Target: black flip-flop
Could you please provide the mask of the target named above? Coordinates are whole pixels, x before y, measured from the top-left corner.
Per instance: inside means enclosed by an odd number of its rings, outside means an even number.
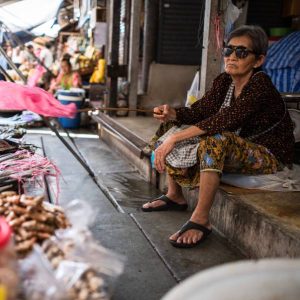
[[[188,207],[188,205],[186,204],[179,204],[175,202],[170,199],[165,195],[163,195],[151,201],[150,202],[150,203],[158,200],[165,202],[165,204],[155,207],[150,207],[146,208],[142,207],[142,209],[144,212],[163,211],[169,211],[167,210],[174,211],[185,211]]]
[[[170,240],[169,238],[169,242],[173,245],[172,246],[179,248],[192,248],[196,246],[205,241],[208,236],[212,231],[212,230],[200,224],[190,221],[187,221],[182,227],[179,232],[179,234],[177,238],[187,231],[193,229],[201,231],[203,234],[201,238],[195,243],[188,244],[186,243],[177,243],[177,241],[175,240]]]

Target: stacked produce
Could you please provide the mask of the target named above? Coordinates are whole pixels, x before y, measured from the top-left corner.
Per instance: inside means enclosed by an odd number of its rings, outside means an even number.
[[[16,250],[19,256],[22,257],[29,253],[35,243],[40,243],[52,236],[57,229],[61,228],[65,228],[69,226],[69,224],[61,208],[47,203],[43,202],[44,196],[34,197],[23,195],[18,195],[12,191],[0,193],[0,215],[4,216],[10,226],[13,230],[15,239]]]

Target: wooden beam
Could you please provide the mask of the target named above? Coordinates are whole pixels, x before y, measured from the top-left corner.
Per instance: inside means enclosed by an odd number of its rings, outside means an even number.
[[[119,60],[119,49],[120,27],[120,15],[121,1],[117,0],[110,0],[109,7],[109,26],[108,49],[108,64],[114,68],[118,68]],[[118,91],[118,76],[112,76],[108,78],[107,82],[109,93],[109,98],[108,96],[109,101],[108,105],[111,107],[117,107]],[[109,114],[114,115],[114,111]]]
[[[222,62],[221,49],[218,49],[216,44],[215,31],[214,20],[218,13],[219,3],[223,4],[220,6],[224,7],[224,0],[205,0],[205,6],[203,34],[202,64],[201,65],[200,88],[200,95],[202,96],[211,86],[213,79],[219,74],[221,70]],[[223,13],[219,17],[221,18],[220,25],[220,31],[223,35],[224,30],[223,19]]]

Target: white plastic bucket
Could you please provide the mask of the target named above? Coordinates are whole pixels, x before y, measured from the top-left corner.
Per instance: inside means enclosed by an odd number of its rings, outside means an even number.
[[[185,280],[167,293],[161,300],[242,300],[272,300],[276,299],[293,300],[300,300],[300,259],[265,259],[256,261],[245,261],[218,266],[198,273]]]

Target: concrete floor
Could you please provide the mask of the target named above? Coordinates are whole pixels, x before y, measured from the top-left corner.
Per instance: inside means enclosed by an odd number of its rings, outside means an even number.
[[[46,156],[56,163],[61,172],[59,202],[63,207],[73,199],[82,199],[91,205],[96,211],[96,221],[91,225],[91,229],[96,239],[103,245],[126,257],[125,269],[123,275],[119,278],[115,287],[114,299],[138,300],[159,299],[176,284],[187,277],[197,272],[213,266],[242,259],[244,258],[237,250],[232,248],[222,237],[215,233],[199,248],[184,250],[175,249],[168,243],[168,236],[178,230],[181,226],[190,216],[190,212],[178,213],[165,212],[157,213],[143,213],[140,208],[143,203],[158,195],[159,191],[143,180],[134,167],[124,160],[104,143],[97,139],[74,139],[75,147],[84,158],[95,174],[95,178],[93,180],[56,137],[48,135],[30,134],[27,140],[41,146]],[[54,181],[49,179],[50,186],[54,185]]]

